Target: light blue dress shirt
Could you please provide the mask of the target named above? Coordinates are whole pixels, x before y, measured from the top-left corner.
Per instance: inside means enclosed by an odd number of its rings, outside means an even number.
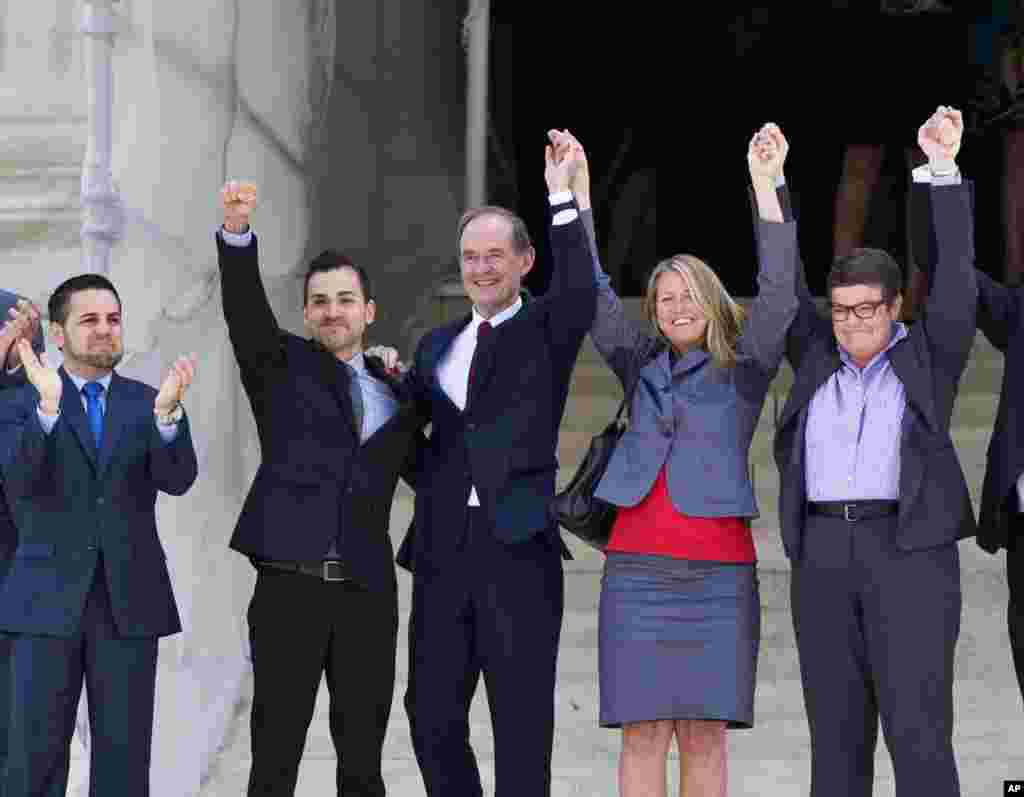
[[[68,376],[76,386],[83,408],[87,410],[87,404],[85,396],[82,390],[85,384],[90,381],[95,381],[101,384],[104,389],[98,399],[102,412],[105,418],[107,406],[107,398],[112,378],[112,372],[96,380],[87,380],[67,371]],[[178,423],[168,424],[157,423],[154,415],[154,422],[164,442],[169,444],[176,438],[178,431]],[[60,412],[53,415],[46,414],[37,406],[37,415],[45,434],[50,434],[60,416]]]

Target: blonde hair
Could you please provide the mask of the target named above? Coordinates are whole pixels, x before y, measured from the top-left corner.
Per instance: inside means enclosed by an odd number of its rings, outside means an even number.
[[[737,343],[746,315],[745,310],[730,296],[713,270],[697,257],[687,254],[679,254],[658,263],[649,277],[643,304],[645,314],[659,337],[667,341],[657,322],[656,302],[657,282],[661,275],[670,271],[678,274],[683,280],[693,300],[701,310],[708,322],[701,345],[706,349],[717,366],[727,368],[735,365]]]

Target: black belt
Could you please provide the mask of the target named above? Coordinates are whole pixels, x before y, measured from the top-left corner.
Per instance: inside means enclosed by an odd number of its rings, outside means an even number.
[[[328,560],[318,563],[308,563],[266,560],[257,560],[258,567],[264,567],[307,575],[320,579],[325,582],[344,582],[354,580],[349,576],[345,574],[343,561],[335,560]]]
[[[815,515],[842,518],[849,522],[853,522],[897,514],[899,510],[899,502],[892,500],[863,500],[848,502],[808,502],[808,514]]]

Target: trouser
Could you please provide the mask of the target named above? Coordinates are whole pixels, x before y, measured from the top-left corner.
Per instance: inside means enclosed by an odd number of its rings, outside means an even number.
[[[1006,559],[1006,571],[1009,590],[1008,615],[1008,629],[1014,664],[1021,694],[1024,700],[1024,515],[1017,515],[1011,526]]]
[[[285,797],[294,794],[305,741],[321,679],[325,675],[330,698],[330,732],[337,756],[337,793],[346,797],[380,797],[386,793],[381,773],[382,749],[393,697],[398,617],[396,590],[370,591],[353,581],[325,582],[305,574],[260,568],[248,618],[254,673],[254,692],[251,720],[252,765],[247,793],[251,797]]]
[[[543,534],[515,545],[497,541],[480,508],[469,509],[464,544],[435,569],[425,573],[418,566],[414,577],[412,610],[409,629],[409,682],[405,700],[416,755],[429,797],[480,797],[482,790],[476,759],[469,742],[469,710],[481,673],[484,677],[494,736],[496,797],[544,797],[550,794],[557,650],[563,611],[564,579],[558,541]]]
[[[82,685],[87,689],[90,727],[90,797],[148,797],[150,782],[150,762],[158,641],[156,637],[124,637],[119,634],[113,616],[101,557],[86,601],[78,633],[70,638],[13,634],[10,645],[11,691],[10,731],[3,797],[55,797],[65,795],[71,742]]]
[[[792,607],[811,742],[812,770],[811,797],[871,797],[879,717],[893,763],[898,797],[958,797],[960,790],[952,744],[954,651],[959,631],[961,598],[958,548],[954,542],[934,549],[906,552],[894,545],[898,519],[894,516],[851,522],[839,518],[808,516],[800,561],[793,563],[791,589]]]

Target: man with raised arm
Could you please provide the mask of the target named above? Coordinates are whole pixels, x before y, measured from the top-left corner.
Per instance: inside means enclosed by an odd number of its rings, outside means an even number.
[[[194,356],[176,359],[159,391],[113,371],[123,354],[121,303],[114,286],[103,276],[85,273],[61,283],[49,300],[50,331],[65,360],[59,371],[45,367],[24,337],[16,343],[30,383],[0,400],[0,452],[6,497],[19,535],[10,570],[0,589],[0,631],[11,635],[11,718],[3,797],[38,797],[65,793],[69,750],[82,683],[88,694],[91,727],[90,794],[114,797],[148,796],[158,639],[182,630],[154,514],[157,492],[182,496],[197,478],[197,460],[181,399],[194,378]]]
[[[497,797],[540,797],[550,792],[556,662],[563,609],[562,543],[549,511],[557,473],[556,446],[571,374],[581,343],[595,316],[596,286],[586,234],[568,187],[575,161],[560,133],[550,133],[557,146],[547,148],[545,173],[551,208],[550,240],[555,269],[548,294],[532,300],[520,288],[536,257],[525,223],[511,211],[492,206],[469,209],[458,223],[457,240],[463,286],[473,306],[469,315],[425,334],[417,349],[411,372],[419,401],[433,422],[418,486],[414,521],[398,559],[414,572],[413,603],[409,632],[409,683],[405,701],[420,770],[430,797],[480,797],[482,790],[476,759],[469,743],[469,708],[482,673],[486,687],[494,734]]]
[[[958,383],[974,340],[977,287],[974,270],[970,185],[961,179],[955,163],[962,132],[961,113],[942,106],[919,130],[919,142],[930,162],[914,173],[914,180],[930,182],[938,260],[923,320],[910,328],[897,321],[902,301],[900,267],[883,251],[863,248],[834,261],[828,280],[831,322],[819,316],[799,268],[800,310],[788,333],[787,354],[796,376],[776,429],[775,455],[781,476],[780,517],[784,547],[792,567],[791,600],[812,749],[811,797],[867,797],[872,793],[879,718],[894,765],[897,797],[961,794],[953,751],[953,665],[962,602],[957,541],[976,532],[965,478],[950,437],[950,420]],[[789,217],[787,234],[762,238],[759,246],[796,256],[796,226]],[[755,194],[764,217],[765,188]]]
[[[231,539],[231,547],[250,558],[258,573],[248,617],[255,682],[251,720],[252,765],[248,788],[249,797],[283,797],[294,793],[305,740],[322,675],[330,691],[330,732],[338,756],[337,791],[346,797],[379,797],[385,793],[381,772],[381,753],[394,690],[398,611],[393,553],[387,526],[399,473],[409,482],[424,421],[404,381],[375,358],[363,355],[364,335],[376,309],[368,271],[338,251],[326,250],[310,263],[305,276],[303,314],[308,340],[279,329],[260,277],[257,240],[248,223],[256,203],[256,186],[229,181],[222,190],[223,226],[217,234],[224,314],[245,389],[254,412],[262,460]]]

